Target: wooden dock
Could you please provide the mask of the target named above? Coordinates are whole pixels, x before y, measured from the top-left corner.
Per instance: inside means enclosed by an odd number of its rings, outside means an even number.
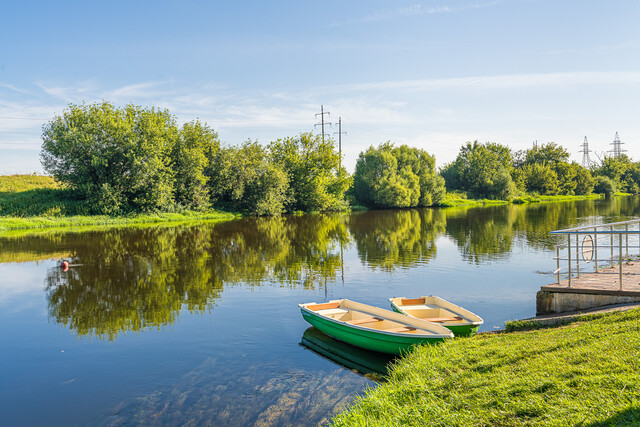
[[[572,277],[570,282],[566,279],[548,285],[542,286],[537,296],[537,314],[540,315],[576,311],[614,304],[640,302],[640,260],[631,262],[624,262],[622,268],[622,287],[620,283],[620,266],[618,265],[595,272],[584,273],[577,277]]]
[[[640,261],[634,261],[632,262],[624,262],[622,268],[622,287],[620,284],[620,272],[619,265],[614,265],[613,267],[602,269],[598,272],[583,273],[578,277],[572,277],[570,283],[567,278],[558,282],[540,287],[542,291],[560,292],[583,293],[630,296],[640,296]]]

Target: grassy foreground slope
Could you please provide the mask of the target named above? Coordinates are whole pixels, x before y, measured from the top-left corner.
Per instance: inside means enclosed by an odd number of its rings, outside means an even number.
[[[472,338],[452,340],[439,346],[422,347],[406,357],[395,367],[388,382],[370,390],[347,411],[337,416],[333,421],[336,426],[410,425],[459,426],[579,425],[584,426],[607,425],[640,425],[640,309],[604,315],[598,319],[575,323],[562,327],[524,332],[479,335]]]

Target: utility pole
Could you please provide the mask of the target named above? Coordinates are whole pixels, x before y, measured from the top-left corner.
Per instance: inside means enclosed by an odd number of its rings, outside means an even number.
[[[589,150],[588,145],[587,137],[585,135],[584,141],[582,146],[582,150],[578,151],[583,153],[582,166],[586,168],[590,168],[592,165],[592,163],[589,156],[589,152],[591,152],[591,150]]]
[[[613,154],[614,159],[615,158],[619,158],[622,154],[622,153],[628,151],[621,148],[621,144],[625,144],[620,141],[618,134],[618,132],[616,132],[613,143],[609,145],[613,145],[613,149],[609,151],[614,153]]]
[[[342,134],[347,134],[347,132],[342,132],[341,127],[341,117],[339,117],[339,131],[333,134],[338,134],[339,138],[339,165],[338,172],[340,175],[341,167],[341,157],[342,159],[341,150],[341,138]]]
[[[323,108],[323,105],[321,105],[321,111],[320,113],[316,113],[315,116],[316,118],[319,114],[321,117],[321,123],[318,123],[313,126],[317,126],[321,125],[322,127],[322,141],[324,144],[325,138],[325,132],[324,128],[325,124],[324,116],[326,113],[329,117],[330,116],[330,112],[325,112]],[[331,122],[327,122],[328,126],[333,124]]]

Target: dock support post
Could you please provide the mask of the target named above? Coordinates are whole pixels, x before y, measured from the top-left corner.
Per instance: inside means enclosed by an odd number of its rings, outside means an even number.
[[[576,231],[576,268],[577,278],[581,277],[580,276],[580,236]]]
[[[614,243],[613,230],[613,226],[610,226],[610,232],[611,230],[610,237],[610,244],[611,250],[610,248],[611,254],[610,267],[613,268],[614,266]]]
[[[556,271],[557,275],[557,281],[558,287],[560,284],[560,239],[559,235],[556,235],[556,249],[557,269]]]
[[[571,234],[567,234],[568,242],[567,246],[568,254],[568,287],[571,287],[571,278],[572,274],[571,265],[571,258],[572,260],[571,253]]]
[[[625,234],[626,246],[625,254],[625,258],[628,259],[629,255],[628,248],[629,250],[629,233],[628,235],[629,228],[629,224],[625,224],[625,229],[627,233]]]
[[[598,273],[598,261],[597,246],[598,238],[597,229],[598,228],[594,227],[594,256],[595,268],[595,272]]]
[[[622,249],[622,234],[620,234],[619,237],[619,289],[622,290],[622,283],[623,277],[622,272],[623,268]]]

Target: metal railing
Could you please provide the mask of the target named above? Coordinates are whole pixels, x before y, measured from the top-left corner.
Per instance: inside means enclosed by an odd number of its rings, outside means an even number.
[[[618,274],[619,287],[622,291],[623,277],[640,275],[628,270],[623,272],[623,265],[640,258],[640,219],[552,231],[549,233],[557,236],[556,253],[557,268],[554,272],[557,278],[558,286],[563,279],[567,279],[570,288],[573,277],[578,278],[587,273],[606,274]]]

